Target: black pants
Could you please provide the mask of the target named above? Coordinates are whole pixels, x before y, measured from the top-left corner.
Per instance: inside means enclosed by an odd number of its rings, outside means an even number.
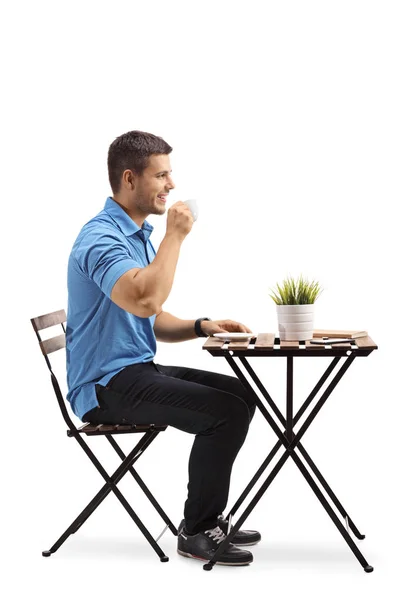
[[[196,533],[215,526],[218,515],[222,513],[227,503],[232,465],[246,437],[250,422],[255,412],[255,403],[237,378],[212,372],[183,367],[157,365],[153,361],[128,366],[111,379],[106,388],[96,385],[99,408],[88,411],[82,421],[94,423],[143,423],[166,424],[196,436],[190,455],[188,493],[184,514],[188,533]]]

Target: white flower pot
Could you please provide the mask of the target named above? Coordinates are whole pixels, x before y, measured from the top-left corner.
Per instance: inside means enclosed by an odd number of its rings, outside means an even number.
[[[276,305],[278,318],[278,324],[279,336],[282,341],[292,341],[309,340],[313,338],[314,320],[314,304],[308,304],[306,305]]]

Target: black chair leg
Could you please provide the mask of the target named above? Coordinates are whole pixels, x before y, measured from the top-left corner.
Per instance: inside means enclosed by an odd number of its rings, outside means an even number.
[[[74,529],[71,533],[76,533],[80,527],[81,527],[111,490],[106,483],[96,496],[92,500],[86,508],[81,514],[82,518],[76,525]],[[135,447],[132,452],[135,454],[131,464],[133,464],[150,444],[158,432],[153,432],[149,431],[141,438]],[[96,464],[92,459],[90,453],[94,456],[92,452],[86,452],[86,447],[89,451],[89,447],[83,442],[83,448],[97,468],[98,468]],[[122,462],[120,466],[121,468]]]
[[[167,562],[169,559],[162,550],[133,510],[116,485],[127,472],[137,457],[138,450],[138,446],[143,445],[142,439],[139,443],[128,455],[110,478],[86,443],[85,444],[79,435],[76,439],[104,478],[106,479],[106,483],[91,501],[49,550],[42,552],[43,557],[48,557],[55,553],[68,537],[80,527],[94,511],[111,491],[113,491],[144,536],[148,541],[160,558],[161,562]]]
[[[171,520],[166,514],[160,505],[154,497],[144,482],[136,471],[136,470],[131,467],[129,471],[139,486],[145,494],[149,500],[173,534],[177,537],[178,533],[177,529],[174,525]],[[117,453],[121,460],[124,460],[126,457],[122,450],[115,440],[111,435],[106,435],[106,437]],[[147,446],[155,439],[155,435],[151,440]],[[158,435],[158,432],[155,433]]]

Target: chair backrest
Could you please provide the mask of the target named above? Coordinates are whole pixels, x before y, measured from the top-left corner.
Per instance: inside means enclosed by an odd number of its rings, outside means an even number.
[[[64,324],[67,320],[65,310],[60,310],[37,317],[31,319],[32,326],[37,336],[42,353],[51,374],[51,379],[61,412],[65,421],[70,429],[76,430],[76,427],[72,421],[68,413],[65,400],[62,393],[57,379],[53,372],[51,364],[48,355],[58,350],[65,348],[66,343],[65,336],[66,330]],[[48,339],[42,340],[40,333],[42,330],[54,326],[60,326],[62,333]]]

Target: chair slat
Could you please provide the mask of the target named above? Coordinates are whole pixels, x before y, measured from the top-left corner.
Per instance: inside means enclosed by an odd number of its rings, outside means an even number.
[[[87,424],[76,430],[80,433],[83,433],[87,435],[102,435],[111,434],[134,433],[142,433],[150,430],[159,431],[164,431],[167,429],[167,425],[161,425],[141,424],[137,425],[133,424],[107,425],[103,424],[99,425]]]
[[[46,355],[65,347],[65,334],[61,334],[52,338],[39,342],[43,354]]]
[[[50,313],[31,319],[32,324],[36,332],[40,330],[66,322],[67,319],[65,310],[61,310]]]
[[[116,425],[106,424],[104,425],[100,425],[97,430],[102,433],[112,433],[116,429]]]

